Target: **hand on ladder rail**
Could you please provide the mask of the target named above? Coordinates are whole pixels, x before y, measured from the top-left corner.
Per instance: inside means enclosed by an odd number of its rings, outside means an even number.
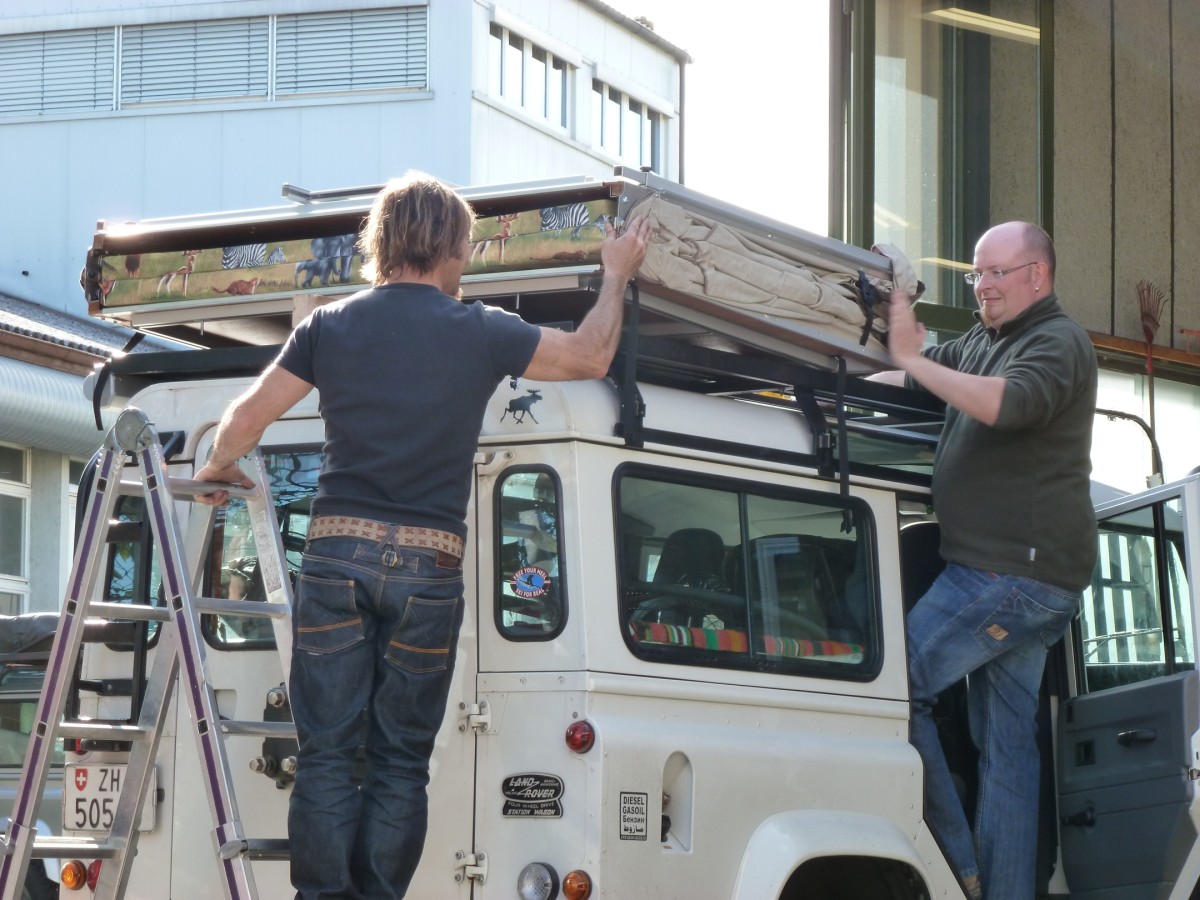
[[[195,500],[200,503],[212,506],[221,506],[227,503],[230,495],[243,495],[255,488],[255,484],[242,470],[236,462],[222,468],[216,469],[207,464],[197,472],[194,481],[218,483],[222,486],[211,491],[195,494]],[[243,489],[237,491],[237,486]]]

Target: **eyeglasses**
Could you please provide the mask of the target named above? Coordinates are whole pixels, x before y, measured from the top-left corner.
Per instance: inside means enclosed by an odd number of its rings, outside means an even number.
[[[1038,261],[1032,261],[1006,269],[991,269],[980,272],[971,272],[964,274],[964,278],[967,284],[974,286],[980,282],[985,277],[989,277],[994,281],[998,281],[1009,274],[1027,266],[1036,265]]]

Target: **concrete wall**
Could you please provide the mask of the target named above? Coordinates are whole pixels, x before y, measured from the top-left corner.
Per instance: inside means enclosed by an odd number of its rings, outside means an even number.
[[[1200,195],[1195,188],[1200,174],[1200,83],[1194,62],[1200,52],[1200,5],[1189,0],[1054,0],[1054,176],[1053,227],[1060,261],[1058,286],[1077,318],[1090,330],[1136,340],[1143,339],[1136,284],[1146,279],[1161,289],[1171,302],[1165,309],[1155,343],[1183,350],[1186,344],[1179,328],[1200,329],[1200,304],[1194,295],[1200,276]]]
[[[1038,67],[1038,46],[1015,40],[992,40],[990,44],[991,84],[1004,86],[1001,90],[994,90],[990,97],[989,170],[991,222],[1000,222],[1016,219],[1037,219],[1040,196],[1035,170],[1030,161],[1038,158],[1040,138],[1039,109],[1028,100],[1037,95]],[[1026,25],[1036,25],[1032,5],[1025,0],[997,0],[991,4],[990,15]]]

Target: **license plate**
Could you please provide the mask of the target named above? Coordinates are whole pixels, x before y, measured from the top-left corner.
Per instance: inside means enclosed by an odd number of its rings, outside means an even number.
[[[62,827],[66,832],[107,832],[111,830],[121,792],[126,780],[126,764],[68,764],[64,766],[62,805]],[[157,786],[156,770],[152,769],[148,788],[137,827],[140,832],[154,829]]]

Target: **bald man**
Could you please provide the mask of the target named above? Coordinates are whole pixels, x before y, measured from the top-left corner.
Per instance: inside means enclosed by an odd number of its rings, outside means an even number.
[[[1039,785],[1036,715],[1047,648],[1065,632],[1092,577],[1098,532],[1090,497],[1090,447],[1097,386],[1097,363],[1088,333],[1067,316],[1054,293],[1055,252],[1049,235],[1031,222],[1008,222],[989,229],[976,244],[973,271],[965,276],[978,301],[977,324],[961,338],[924,348],[925,335],[905,294],[894,294],[889,305],[889,350],[898,370],[879,379],[921,387],[947,402],[947,417],[933,466],[933,504],[941,529],[941,553],[947,567],[910,613],[907,628],[912,705],[911,738],[925,767],[925,814],[972,899],[1023,900],[1034,897]],[[956,793],[931,713],[939,693],[968,675],[971,736],[979,752],[979,789],[972,829]]]

